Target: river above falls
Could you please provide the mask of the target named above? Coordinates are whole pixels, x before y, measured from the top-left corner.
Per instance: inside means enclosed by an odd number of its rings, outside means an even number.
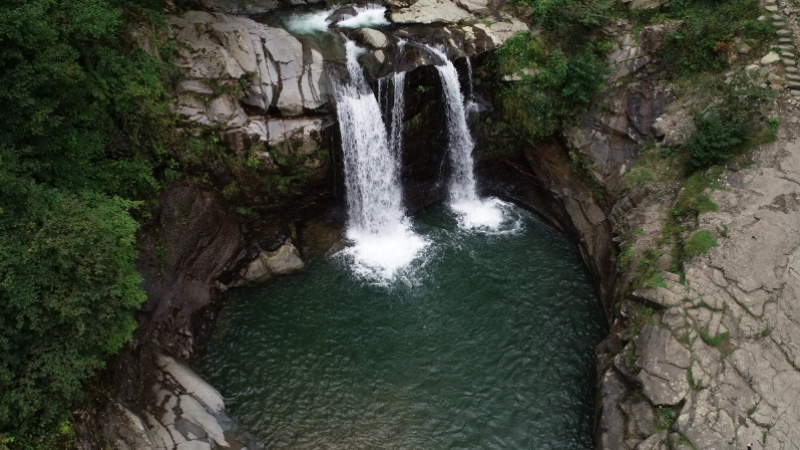
[[[606,333],[601,310],[588,274],[573,243],[526,212],[509,205],[503,232],[460,229],[456,216],[444,206],[415,219],[414,231],[431,243],[414,267],[389,284],[377,285],[351,271],[346,258],[329,255],[312,258],[306,272],[271,281],[265,286],[239,290],[228,299],[200,365],[203,372],[222,393],[232,415],[271,449],[589,449],[595,390],[594,348]]]

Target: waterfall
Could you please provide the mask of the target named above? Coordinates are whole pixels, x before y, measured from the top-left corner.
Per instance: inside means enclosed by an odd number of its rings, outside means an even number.
[[[483,201],[478,197],[474,174],[473,143],[466,120],[464,98],[462,94],[457,72],[454,66],[444,53],[432,47],[426,45],[427,49],[436,55],[442,60],[443,64],[436,67],[441,79],[446,105],[446,120],[448,132],[448,152],[451,164],[451,178],[449,186],[450,207],[458,214],[461,226],[465,228],[484,228],[497,229],[503,221],[503,215],[501,207],[502,202],[496,199],[490,199]]]
[[[366,81],[357,59],[362,50],[351,41],[346,42],[348,80],[334,78],[334,88],[344,156],[345,183],[349,220],[346,237],[355,244],[345,251],[354,258],[356,272],[365,275],[377,275],[382,278],[392,278],[398,270],[408,265],[428,243],[411,231],[409,222],[402,209],[402,198],[398,170],[398,153],[392,152],[378,102]],[[397,97],[397,83],[394,90]]]
[[[404,107],[404,94],[405,72],[394,73],[393,80],[393,103],[391,119],[390,138],[390,148],[395,158],[399,158],[402,150],[403,129]]]
[[[468,78],[468,82],[469,94],[466,100],[466,112],[468,116],[478,111],[478,104],[474,100],[473,72],[470,58],[467,54],[465,57],[467,68]]]

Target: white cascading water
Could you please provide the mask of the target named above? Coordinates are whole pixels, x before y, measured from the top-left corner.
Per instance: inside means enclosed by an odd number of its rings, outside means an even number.
[[[357,58],[362,50],[351,41],[346,42],[348,81],[334,80],[334,87],[344,157],[345,181],[349,220],[346,237],[354,243],[345,252],[354,257],[356,273],[366,276],[377,276],[382,279],[393,279],[397,272],[411,263],[429,243],[412,232],[409,221],[402,210],[402,197],[398,171],[398,154],[391,150],[378,103],[365,79]]]
[[[446,119],[449,140],[448,149],[452,170],[449,188],[450,206],[459,216],[459,222],[462,228],[481,228],[498,229],[504,220],[502,207],[503,202],[493,198],[482,201],[477,194],[476,183],[474,175],[474,160],[472,154],[474,146],[467,123],[463,97],[456,69],[444,53],[430,46],[425,46],[443,61],[443,65],[436,65],[441,80],[446,102]]]
[[[336,25],[340,27],[351,28],[357,28],[381,26],[390,25],[390,22],[385,18],[386,8],[382,6],[369,4],[364,6],[355,6],[356,15],[346,19],[339,21]]]
[[[284,20],[284,27],[293,34],[312,35],[327,31],[331,24],[328,18],[339,8],[333,8],[325,10],[310,13],[294,14]],[[356,15],[344,19],[335,24],[337,26],[347,28],[380,27],[390,25],[390,22],[385,18],[386,8],[382,6],[369,4],[364,6],[354,6]]]
[[[393,103],[390,128],[390,148],[394,156],[399,159],[402,149],[403,130],[404,108],[404,94],[405,72],[400,72],[393,75]]]
[[[472,113],[478,112],[478,104],[474,100],[473,72],[471,62],[469,56],[465,56],[468,74],[468,82],[469,94],[466,100],[466,111],[467,115],[474,114]]]

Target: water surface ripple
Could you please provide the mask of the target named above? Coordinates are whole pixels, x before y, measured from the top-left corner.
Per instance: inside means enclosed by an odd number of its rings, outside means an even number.
[[[590,426],[594,400],[594,348],[605,332],[597,299],[574,245],[526,213],[515,209],[520,218],[517,232],[497,234],[463,231],[450,210],[441,207],[417,220],[415,231],[431,241],[425,265],[410,282],[397,282],[387,287],[371,285],[356,277],[341,261],[318,257],[304,273],[275,280],[263,287],[240,290],[227,302],[201,364],[203,372],[224,395],[233,417],[258,435],[268,449],[591,449]]]

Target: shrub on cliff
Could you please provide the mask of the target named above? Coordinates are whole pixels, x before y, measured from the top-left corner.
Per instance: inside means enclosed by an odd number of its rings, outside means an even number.
[[[704,86],[708,95],[716,100],[704,110],[694,110],[697,132],[685,145],[691,156],[690,164],[692,168],[699,169],[722,163],[747,149],[749,145],[763,142],[768,136],[766,111],[775,97],[774,93],[756,86],[757,80],[751,78],[749,74],[740,71],[732,77],[730,83],[711,83]]]
[[[769,20],[757,20],[763,13],[758,0],[733,0],[729,1],[711,0],[676,0],[668,3],[655,19],[660,21],[664,18],[682,20],[683,25],[675,29],[667,38],[664,46],[659,55],[670,71],[692,76],[701,72],[722,70],[728,67],[732,49],[735,57],[734,40],[747,41],[755,47],[763,47],[774,37],[774,28]],[[751,54],[757,54],[758,48],[754,48]]]
[[[582,51],[569,55],[557,47],[548,49],[544,41],[528,32],[523,32],[512,37],[494,54],[494,66],[498,77],[519,76],[519,81],[499,84],[498,90],[505,117],[515,131],[532,142],[550,136],[560,128],[564,119],[570,116],[575,108],[588,105],[593,96],[603,88],[606,71],[606,62],[594,53],[594,48],[588,43]]]

